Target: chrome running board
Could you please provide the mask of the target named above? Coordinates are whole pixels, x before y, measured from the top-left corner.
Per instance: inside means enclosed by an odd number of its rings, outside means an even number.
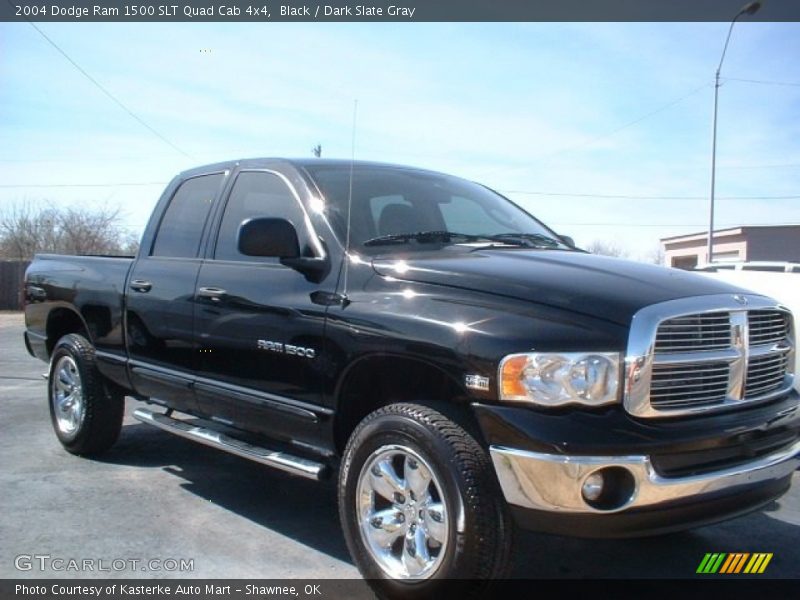
[[[247,459],[296,475],[315,480],[323,479],[327,474],[327,465],[279,451],[272,450],[245,442],[209,428],[199,426],[141,408],[134,411],[133,416],[138,420],[174,434],[235,455]]]

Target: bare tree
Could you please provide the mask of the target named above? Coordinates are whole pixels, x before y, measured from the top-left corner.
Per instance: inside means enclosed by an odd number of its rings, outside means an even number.
[[[651,263],[664,266],[665,264],[665,255],[663,246],[660,243],[652,249],[646,256],[645,260]]]
[[[588,252],[601,255],[624,258],[628,256],[628,252],[614,242],[609,242],[601,240],[594,240],[585,247]]]
[[[122,226],[119,209],[103,208],[95,210],[74,207],[58,208],[52,205],[37,207],[30,204],[17,204],[5,209],[0,215],[0,258],[23,260],[29,260],[37,253],[78,254],[129,254],[136,251],[139,243],[132,233]]]

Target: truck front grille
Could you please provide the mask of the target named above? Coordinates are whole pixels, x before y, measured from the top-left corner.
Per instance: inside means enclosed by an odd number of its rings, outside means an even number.
[[[793,384],[794,348],[792,314],[759,296],[708,296],[668,302],[644,309],[634,317],[626,362],[626,387],[625,404],[628,411],[637,416],[674,416],[723,409],[766,400],[787,393]]]
[[[696,351],[726,348],[730,346],[730,315],[726,313],[691,315],[670,319],[662,323],[659,328],[655,344],[655,351],[660,353],[686,351]]]
[[[782,387],[787,370],[787,353],[775,353],[751,359],[750,363],[747,370],[747,376],[745,386],[745,398],[748,399],[756,398],[766,393],[773,391]]]
[[[730,370],[729,364],[724,362],[718,362],[705,365],[688,365],[681,367],[676,367],[672,365],[656,365],[653,369],[651,388],[651,403],[654,408],[665,410],[696,406],[709,405],[724,401],[727,393]]]
[[[789,319],[787,314],[783,312],[772,310],[755,310],[748,313],[750,331],[749,335],[750,345],[753,346],[778,343],[785,339],[789,334]]]

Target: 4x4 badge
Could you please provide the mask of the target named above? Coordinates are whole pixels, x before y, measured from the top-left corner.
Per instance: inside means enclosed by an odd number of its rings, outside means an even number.
[[[466,387],[473,389],[485,391],[489,390],[489,378],[487,377],[475,374],[467,374],[465,377],[465,383]]]

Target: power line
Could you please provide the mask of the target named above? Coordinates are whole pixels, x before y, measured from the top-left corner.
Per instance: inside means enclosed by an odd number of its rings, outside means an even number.
[[[561,227],[562,226],[620,227],[629,228],[654,227],[685,227],[698,228],[707,227],[707,223],[698,224],[674,223],[665,223],[661,224],[653,223],[630,223],[608,222],[576,222],[548,221],[549,225]],[[721,224],[716,227],[715,231],[725,228],[746,227],[783,226],[799,226],[799,223],[784,222],[782,223],[748,223],[744,224],[740,223]]]
[[[157,131],[136,114],[88,73],[36,25],[31,21],[27,22],[52,46],[84,76],[111,100],[126,112],[130,116],[157,137],[176,151],[186,157],[193,160],[193,157],[177,146],[163,135]]]
[[[507,194],[532,195],[537,196],[587,198],[643,200],[668,200],[672,201],[693,200],[706,200],[707,196],[668,196],[646,195],[602,194],[541,191],[519,190],[498,190],[502,193]],[[127,182],[93,183],[11,184],[0,184],[0,189],[47,188],[98,188],[119,187],[166,186],[165,182]],[[800,199],[799,195],[773,195],[771,196],[722,196],[717,198],[721,200],[785,200]]]
[[[122,182],[120,183],[83,183],[69,184],[65,183],[53,184],[0,184],[0,188],[83,188],[94,187],[98,188],[113,187],[156,186],[154,185],[164,186],[168,182]]]
[[[780,81],[758,80],[753,79],[733,78],[726,77],[721,79],[725,81],[731,81],[765,85],[782,86],[796,87],[800,87],[800,82],[786,82]]]
[[[774,164],[752,165],[733,165],[727,166],[723,165],[717,166],[717,169],[736,169],[740,170],[747,169],[769,169],[792,168],[800,168],[800,163],[784,163],[782,164]]]
[[[118,162],[141,161],[167,156],[166,154],[147,154],[149,155],[111,157],[107,156],[100,156],[78,157],[73,156],[60,158],[0,158],[0,163],[12,163],[16,164],[33,163],[55,163]],[[800,168],[800,163],[773,163],[771,164],[725,165],[718,165],[716,169],[737,170],[782,169],[795,169]],[[695,164],[689,165],[668,164],[670,170],[686,169],[705,169],[705,166]],[[563,167],[573,170],[596,170],[582,166],[573,166],[571,167]],[[243,153],[230,153],[238,155]]]
[[[708,196],[664,196],[642,195],[625,195],[555,192],[516,190],[498,190],[505,194],[513,194],[543,196],[562,197],[574,197],[616,199],[651,200],[705,200]],[[781,200],[800,199],[799,195],[788,195],[782,196],[735,196],[717,197],[717,199],[728,200]]]
[[[623,130],[664,111],[670,108],[701,91],[711,86],[711,84],[705,84],[692,90],[686,94],[676,99],[669,102],[650,112],[620,126],[613,130],[572,146],[557,151],[551,154],[540,157],[536,160],[548,160],[559,155],[579,149],[611,136]]]

